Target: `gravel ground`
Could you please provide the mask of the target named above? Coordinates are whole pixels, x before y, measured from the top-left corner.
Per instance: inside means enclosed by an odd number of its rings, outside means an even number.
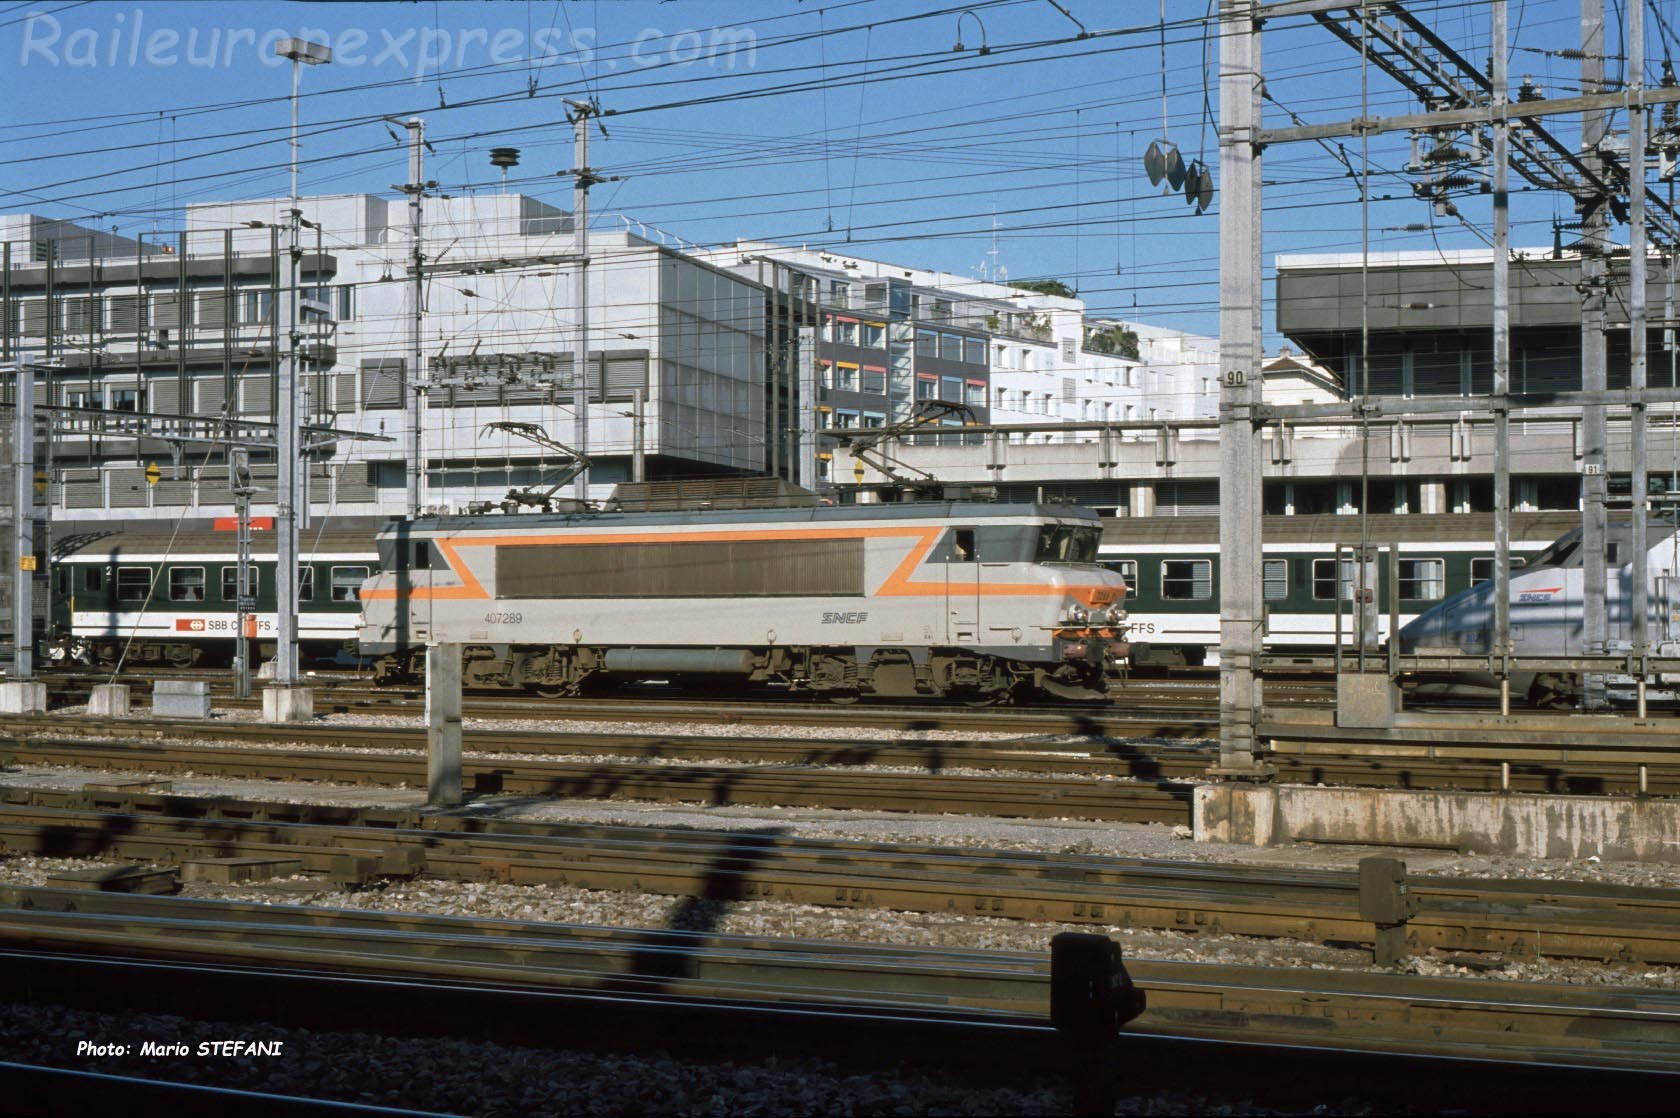
[[[748,936],[813,939],[986,950],[1048,952],[1050,939],[1061,931],[1100,932],[1121,942],[1126,958],[1223,964],[1375,971],[1367,951],[1289,940],[1134,928],[1121,925],[1067,924],[974,916],[828,907],[772,901],[720,901],[542,885],[426,880],[386,882],[363,890],[343,890],[313,876],[301,875],[267,882],[232,886],[185,883],[182,896],[281,904],[630,928],[660,928]],[[1680,989],[1680,968],[1533,959],[1479,960],[1467,966],[1449,957],[1426,955],[1407,960],[1401,970],[1423,975],[1672,989]],[[0,860],[0,883],[43,886],[53,873],[105,864],[96,859],[51,858],[15,855]]]

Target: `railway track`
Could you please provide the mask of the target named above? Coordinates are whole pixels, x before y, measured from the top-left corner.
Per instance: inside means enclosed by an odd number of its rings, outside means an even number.
[[[1169,727],[1144,719],[1123,740],[1057,740],[1063,735],[1044,735],[1014,740],[941,741],[869,740],[827,741],[743,734],[673,735],[534,730],[466,730],[464,741],[469,752],[482,755],[605,756],[666,762],[727,761],[732,763],[798,766],[892,766],[938,774],[950,769],[997,770],[1181,782],[1201,781],[1218,754],[1192,730],[1189,739],[1175,740],[1167,730],[1193,728],[1191,722]],[[1423,746],[1383,752],[1354,746],[1338,753],[1336,742],[1355,735],[1328,726],[1296,726],[1292,733],[1313,735],[1268,756],[1285,782],[1538,793],[1680,795],[1680,757],[1654,743],[1636,759],[1601,759],[1595,750],[1579,748],[1550,757],[1510,759],[1494,748],[1479,756],[1464,756],[1462,750]],[[385,725],[354,726],[306,723],[275,727],[261,723],[76,719],[93,733],[122,739],[195,741],[207,736],[256,744],[291,742],[338,746],[353,736],[358,744],[400,751],[422,751],[426,740],[420,729]],[[0,734],[29,738],[65,736],[63,720],[0,716]],[[1623,749],[1628,739],[1617,735],[1612,744]],[[1111,733],[1125,728],[1111,720]]]
[[[69,792],[0,787],[0,847],[9,852],[172,864],[187,859],[256,859],[281,872],[310,872],[356,883],[383,875],[534,884],[731,900],[763,899],[794,903],[1240,935],[1339,945],[1375,945],[1374,925],[1362,916],[1358,874],[1349,872],[813,839],[783,835],[662,828],[517,822],[463,815],[322,807],[137,793]],[[1680,965],[1680,891],[1577,883],[1410,877],[1406,886],[1418,909],[1405,925],[1408,950]]]
[[[851,771],[818,765],[739,766],[602,760],[498,759],[468,757],[463,766],[464,780],[475,792],[713,804],[740,804],[991,815],[1018,818],[1073,818],[1128,822],[1188,824],[1190,815],[1191,786],[1167,780],[1140,783],[1068,776],[909,774]],[[49,765],[265,779],[424,787],[427,761],[422,753],[316,748],[213,746],[177,741],[125,741],[13,735],[0,742],[0,763]]]
[[[618,929],[12,887],[0,895],[0,943],[10,952],[147,960],[239,971],[423,981],[438,986],[437,1005],[462,985],[520,993],[560,993],[639,1001],[667,1014],[698,1006],[772,1007],[787,1012],[846,1015],[858,1029],[866,1016],[918,1020],[923,1032],[943,1024],[1002,1030],[1045,1030],[1049,1006],[1049,963],[1040,955]],[[1680,995],[1665,991],[1341,972],[1140,961],[1128,967],[1149,1000],[1147,1011],[1127,1028],[1128,1041],[1171,1040],[1286,1046],[1331,1053],[1441,1058],[1602,1071],[1680,1073]],[[36,988],[51,977],[38,968]]]

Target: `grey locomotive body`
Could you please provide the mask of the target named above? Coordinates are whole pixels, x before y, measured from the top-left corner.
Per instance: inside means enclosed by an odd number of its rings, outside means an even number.
[[[697,511],[455,516],[392,525],[378,539],[382,570],[363,587],[360,643],[382,681],[415,677],[427,643],[461,643],[466,684],[574,694],[600,682],[652,677],[729,677],[848,699],[864,694],[994,700],[1035,692],[1071,699],[1101,696],[1106,670],[1125,650],[1120,638],[1124,581],[1095,563],[1101,521],[1085,509],[941,501],[898,504]]]

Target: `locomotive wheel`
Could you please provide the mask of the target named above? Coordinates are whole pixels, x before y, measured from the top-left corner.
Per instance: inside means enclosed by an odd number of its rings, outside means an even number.
[[[852,705],[858,703],[861,694],[856,690],[838,691],[827,692],[827,700],[834,705]]]

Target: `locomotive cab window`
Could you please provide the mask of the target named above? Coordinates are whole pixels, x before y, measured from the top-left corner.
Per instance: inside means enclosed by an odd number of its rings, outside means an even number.
[[[1101,537],[1101,528],[1081,528],[1064,525],[1043,525],[1040,529],[1035,561],[1041,563],[1095,563]]]
[[[952,536],[951,561],[956,562],[971,562],[978,561],[978,557],[975,540],[975,530],[971,528],[959,528],[953,530]]]
[[[148,598],[152,583],[152,569],[147,567],[118,567],[116,577],[117,601],[122,602],[143,602]]]
[[[297,577],[297,598],[299,603],[313,601],[315,594],[313,567],[299,566]]]
[[[1289,583],[1288,559],[1266,559],[1263,563],[1263,601],[1282,601],[1288,597]]]
[[[1192,560],[1163,560],[1161,568],[1161,593],[1163,599],[1178,601],[1198,601],[1210,599],[1212,595],[1211,559]]]
[[[331,600],[335,602],[347,602],[358,601],[362,583],[369,577],[369,567],[359,566],[334,566],[331,570]]]
[[[1445,597],[1444,559],[1400,559],[1399,564],[1399,595],[1402,600],[1435,600]]]
[[[1494,557],[1479,557],[1471,559],[1470,569],[1472,586],[1492,581],[1494,577]],[[1509,561],[1513,574],[1524,565],[1525,561],[1522,557],[1512,556]]]
[[[171,569],[169,579],[169,596],[171,601],[184,602],[203,602],[205,598],[205,569],[199,565],[191,567],[175,567]]]

